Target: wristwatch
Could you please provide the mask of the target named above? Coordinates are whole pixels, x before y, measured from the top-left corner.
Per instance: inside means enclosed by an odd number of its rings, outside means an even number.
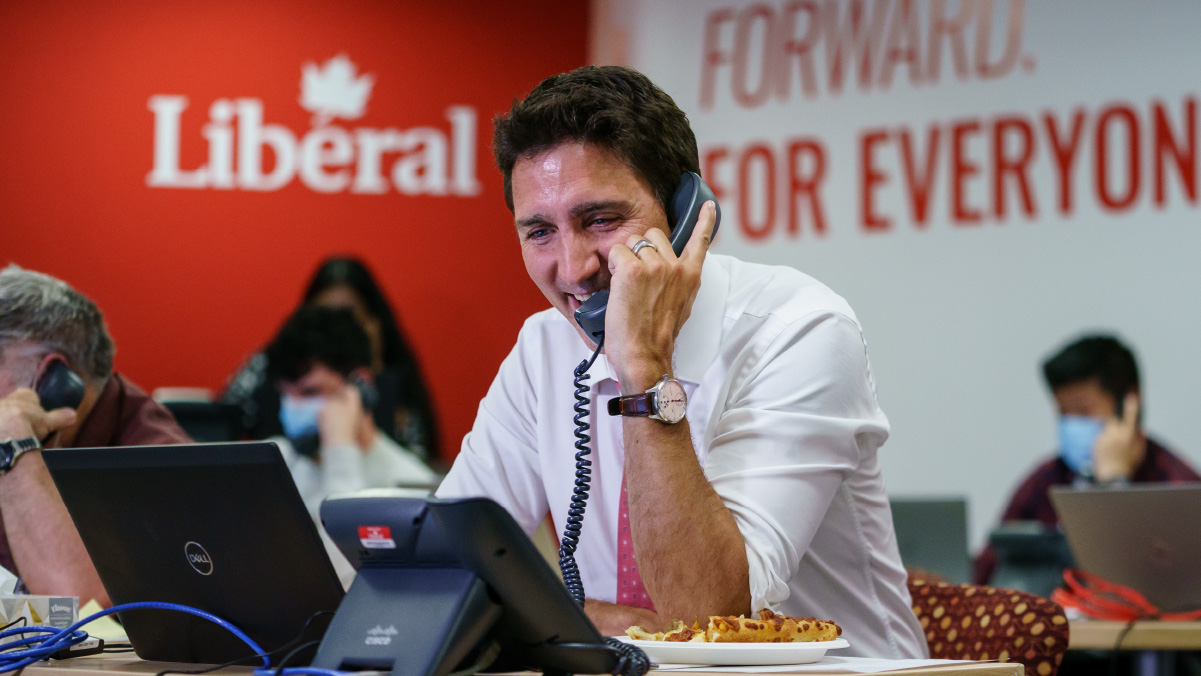
[[[42,449],[42,443],[35,437],[28,437],[28,438],[0,441],[0,475],[3,475],[12,469],[19,458],[24,454],[31,451]]]
[[[612,398],[608,402],[608,411],[611,416],[647,417],[671,424],[679,423],[685,416],[687,401],[686,392],[679,381],[664,374],[662,379],[643,393]]]

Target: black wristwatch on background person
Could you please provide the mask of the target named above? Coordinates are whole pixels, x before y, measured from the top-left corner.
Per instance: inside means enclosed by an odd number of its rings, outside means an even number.
[[[0,476],[10,471],[15,465],[20,456],[28,452],[42,449],[42,443],[35,437],[28,437],[28,438],[0,441]]]
[[[608,402],[608,411],[611,416],[647,417],[671,424],[679,423],[685,416],[687,401],[686,392],[678,380],[664,375],[662,379],[643,393],[611,398]]]

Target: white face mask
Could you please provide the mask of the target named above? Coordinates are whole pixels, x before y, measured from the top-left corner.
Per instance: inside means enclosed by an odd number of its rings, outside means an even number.
[[[289,395],[281,395],[280,418],[285,436],[291,439],[296,439],[306,435],[314,435],[319,433],[319,414],[328,401],[328,397],[296,397]]]

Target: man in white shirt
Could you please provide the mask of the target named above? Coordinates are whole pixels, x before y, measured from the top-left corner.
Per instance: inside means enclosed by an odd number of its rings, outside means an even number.
[[[597,347],[573,320],[573,312],[595,292],[609,290],[603,352],[591,367],[586,406],[592,447],[591,494],[577,552],[588,614],[604,634],[619,634],[631,624],[662,628],[673,619],[745,614],[766,607],[782,613],[832,619],[843,626],[853,654],[898,658],[926,656],[925,640],[912,612],[876,454],[888,433],[888,422],[878,406],[860,326],[846,302],[816,281],[792,269],[757,265],[706,253],[716,217],[713,204],[704,206],[690,241],[678,257],[670,248],[667,206],[683,171],[700,172],[696,143],[684,113],[642,74],[621,67],[588,67],[545,80],[496,123],[494,146],[528,273],[554,307],[529,318],[487,395],[439,497],[482,495],[498,501],[531,533],[549,511],[558,530],[565,527],[576,474],[573,369]],[[609,416],[609,401],[620,396],[621,417]],[[668,409],[686,399],[684,417]]]
[[[349,309],[306,306],[290,317],[266,350],[269,374],[281,392],[281,420],[286,436],[270,438],[278,444],[308,511],[318,524],[320,503],[331,494],[405,485],[432,487],[438,478],[425,464],[378,429],[372,416],[371,351],[369,338]],[[353,569],[322,529],[322,535],[340,578],[346,586],[354,577]]]

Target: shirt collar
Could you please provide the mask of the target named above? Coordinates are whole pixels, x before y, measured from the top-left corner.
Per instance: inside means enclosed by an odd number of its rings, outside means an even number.
[[[712,256],[707,255],[701,274],[701,286],[693,303],[690,314],[678,336],[673,357],[674,375],[680,381],[695,384],[699,383],[717,355],[720,345],[725,307],[729,291],[729,276],[725,268]],[[606,357],[602,354],[589,372],[594,383],[616,379]],[[585,360],[591,356],[591,351],[579,344]]]

